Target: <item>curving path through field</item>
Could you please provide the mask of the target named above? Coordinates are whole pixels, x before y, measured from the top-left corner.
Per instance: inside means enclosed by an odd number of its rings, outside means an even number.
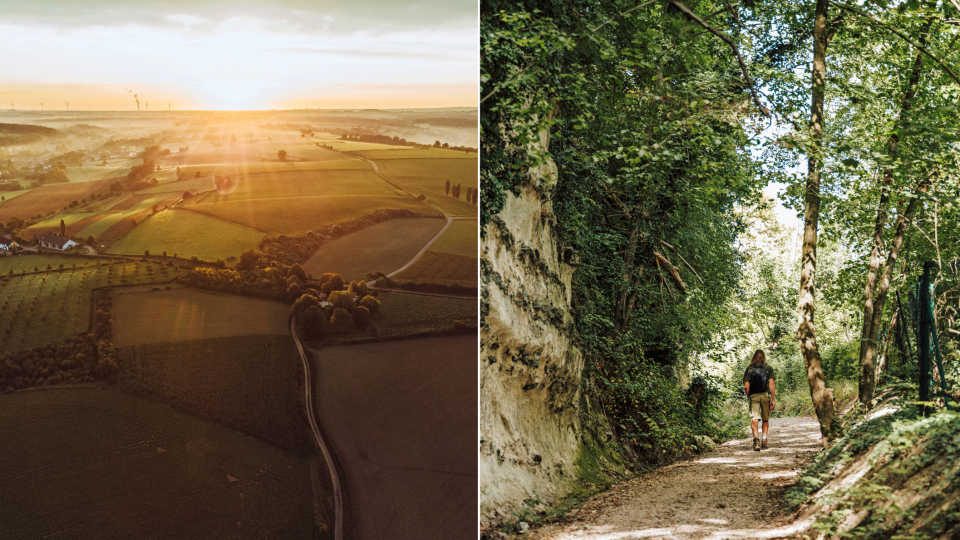
[[[309,426],[316,441],[321,450],[332,481],[335,509],[334,538],[338,540],[343,540],[343,499],[340,481],[332,455],[320,430],[315,415],[313,384],[313,377],[311,373],[310,364],[296,331],[295,318],[291,317],[289,324],[290,333],[297,347],[304,370],[304,380],[305,404]]]

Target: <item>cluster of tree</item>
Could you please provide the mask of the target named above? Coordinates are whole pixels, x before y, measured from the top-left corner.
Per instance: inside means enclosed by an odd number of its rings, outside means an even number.
[[[447,148],[460,151],[471,152],[477,152],[475,148],[456,146],[451,146],[447,143],[442,143],[438,140],[432,145],[422,144],[407,140],[396,136],[392,137],[386,135],[376,134],[348,133],[341,134],[341,140],[375,143],[379,144],[401,146],[407,146],[426,149],[427,148]]]
[[[366,294],[365,282],[352,282],[347,290],[342,290],[342,278],[335,274],[323,274],[329,280],[323,281],[324,285],[336,280],[335,284],[341,287],[331,287],[326,300],[327,305],[322,306],[317,292],[313,289],[309,289],[294,301],[293,310],[300,335],[307,339],[320,339],[330,331],[337,330],[343,331],[352,328],[362,330],[371,325],[380,308],[380,302],[373,296]]]
[[[21,184],[17,181],[10,181],[8,182],[4,182],[0,183],[0,192],[9,191],[18,191],[22,189]]]
[[[459,200],[461,195],[462,189],[460,182],[452,186],[448,178],[445,184],[445,193]],[[477,205],[477,195],[478,197],[477,189],[469,186],[466,196],[466,202],[473,205]]]
[[[288,290],[290,286],[286,272],[279,266],[270,266],[251,270],[240,270],[197,267],[183,273],[178,279],[180,283],[197,288],[255,297],[284,301],[288,299]]]
[[[32,189],[46,184],[67,183],[69,179],[62,168],[56,166],[52,166],[47,169],[41,169],[23,174],[25,179],[33,180],[30,185]]]

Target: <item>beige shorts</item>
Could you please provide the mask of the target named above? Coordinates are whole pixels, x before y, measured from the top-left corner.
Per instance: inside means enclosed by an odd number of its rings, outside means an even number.
[[[751,420],[761,420],[765,422],[769,421],[770,413],[770,395],[768,391],[763,393],[749,395],[749,410]]]

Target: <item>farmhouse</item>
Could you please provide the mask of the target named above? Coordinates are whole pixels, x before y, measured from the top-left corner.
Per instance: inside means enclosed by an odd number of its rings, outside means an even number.
[[[18,245],[10,236],[6,235],[0,235],[0,250],[9,251],[13,247]]]
[[[78,245],[76,242],[63,237],[48,235],[41,235],[40,240],[40,246],[47,248],[61,250],[65,250],[71,247]]]

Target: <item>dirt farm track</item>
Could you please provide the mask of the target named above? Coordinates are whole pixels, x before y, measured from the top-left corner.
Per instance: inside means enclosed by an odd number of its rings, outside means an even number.
[[[354,508],[361,509],[351,527],[358,527],[361,540],[447,540],[476,538],[477,478],[475,451],[476,396],[475,335],[466,335],[325,348],[312,351],[317,369],[317,403],[321,422],[346,473],[347,496]]]

